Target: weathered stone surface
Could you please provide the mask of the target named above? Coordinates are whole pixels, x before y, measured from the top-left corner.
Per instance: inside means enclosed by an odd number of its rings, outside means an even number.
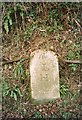
[[[31,55],[30,69],[31,83],[31,93],[32,99],[36,100],[37,101],[43,101],[52,100],[56,98],[59,98],[60,97],[59,86],[59,74],[58,61],[57,57],[54,52],[50,51],[40,50],[36,50],[38,51],[33,52]]]

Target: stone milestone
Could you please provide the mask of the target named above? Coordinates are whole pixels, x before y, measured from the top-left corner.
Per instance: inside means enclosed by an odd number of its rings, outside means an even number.
[[[41,50],[37,50],[35,51],[31,54],[30,69],[30,74],[31,78],[30,82],[31,86],[31,96],[33,100],[38,101],[44,101],[42,102],[46,101],[53,100],[60,97],[59,82],[59,72],[58,61],[57,57],[54,52],[50,51]]]

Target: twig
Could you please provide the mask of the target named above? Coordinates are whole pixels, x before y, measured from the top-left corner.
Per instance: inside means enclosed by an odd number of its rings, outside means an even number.
[[[81,30],[82,28],[78,21],[73,18],[73,19],[76,23]]]

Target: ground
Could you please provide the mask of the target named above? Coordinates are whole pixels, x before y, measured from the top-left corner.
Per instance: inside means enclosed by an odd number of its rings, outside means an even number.
[[[21,83],[23,82],[16,80],[16,82],[13,78],[13,73],[14,69],[17,64],[17,62],[12,62],[14,63],[6,64],[4,66],[4,76],[8,77],[10,79],[10,83],[12,86],[16,84],[18,84],[23,93],[24,96],[16,102],[11,99],[12,98],[7,98],[7,103],[3,103],[3,116],[4,118],[15,117],[21,118],[24,117],[36,117],[34,118],[43,117],[61,117],[62,115],[64,116],[75,117],[79,116],[79,108],[75,107],[78,106],[79,101],[80,100],[76,97],[73,101],[71,97],[65,98],[61,98],[57,100],[50,103],[45,104],[41,105],[33,105],[30,100],[29,89],[29,81],[28,79],[24,80],[24,83]],[[63,31],[63,33],[59,35],[61,36],[60,41],[54,37],[52,36],[43,37],[37,36],[29,42],[28,41],[24,43],[22,42],[19,43],[19,46],[15,46],[15,45],[12,46],[10,45],[3,48],[4,58],[4,59],[9,60],[14,60],[20,58],[26,58],[30,57],[30,53],[35,50],[39,49],[43,49],[50,50],[56,52],[57,55],[59,59],[62,58],[62,59],[66,58],[67,53],[69,48],[67,47],[74,43],[70,38],[69,38],[67,42],[62,48],[62,37],[64,33],[64,37],[67,37],[70,36],[66,34],[66,36],[65,35],[66,31]],[[79,66],[77,69],[77,74],[73,72],[73,71],[69,65],[70,64],[62,63],[62,60],[59,61],[60,77],[60,83],[66,83],[71,91],[73,90],[76,94],[78,92],[79,74]],[[24,65],[26,70],[28,69],[29,71],[29,66],[30,60],[28,59],[23,63]],[[64,104],[63,102],[65,101],[66,103]],[[66,102],[65,100],[66,98]],[[65,114],[67,115],[64,115]]]

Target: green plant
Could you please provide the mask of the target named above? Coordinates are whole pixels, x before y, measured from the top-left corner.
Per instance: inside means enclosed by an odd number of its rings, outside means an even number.
[[[71,50],[69,50],[67,57],[68,60],[73,60],[75,57],[75,53]]]
[[[9,33],[11,29],[14,24],[14,23],[19,24],[19,21],[24,20],[25,14],[25,12],[22,7],[21,4],[17,3],[15,5],[10,3],[10,7],[8,8],[6,5],[6,4],[2,7],[6,6],[5,9],[7,12],[5,12],[5,15],[3,17],[3,27],[7,34]],[[6,7],[7,7],[7,8],[6,9]]]
[[[75,43],[71,43],[73,44],[69,46],[69,50],[70,49],[68,52],[67,59],[69,60],[80,59],[80,43],[75,44],[77,43]]]
[[[58,116],[56,114],[53,114],[53,116],[52,114],[50,118],[51,120],[58,119]]]
[[[16,100],[17,102],[18,97],[22,97],[23,96],[18,86],[16,86],[14,87],[9,90],[10,94],[11,97],[15,99],[13,100]]]
[[[72,49],[76,51],[73,52],[75,53],[75,57],[79,59],[80,59],[80,43],[75,44],[77,43],[73,43],[71,46]]]
[[[66,119],[64,120],[69,120],[71,117],[71,112],[67,111],[69,112],[61,111],[61,114],[62,118]]]
[[[52,20],[50,21],[55,20],[57,21],[59,18],[60,15],[62,15],[58,13],[58,9],[54,9],[49,12],[49,18]]]
[[[7,13],[4,17],[3,24],[3,26],[7,34],[9,33],[9,30],[12,25],[12,15],[14,11],[12,8],[10,8]]]
[[[27,78],[29,81],[30,73],[29,68],[28,70],[27,68],[26,73]]]
[[[58,12],[58,9],[54,9],[50,11],[49,14],[49,18],[52,24],[52,25],[49,30],[49,32],[54,32],[52,31],[57,30],[62,29],[62,25],[59,19],[61,15],[62,14]]]
[[[65,119],[66,120],[71,119],[72,116],[75,120],[75,117],[77,120],[78,116],[78,110],[80,110],[79,107],[80,106],[78,102],[77,105],[75,102],[78,98],[78,94],[76,93],[72,93],[69,99],[69,97],[66,97],[62,99],[64,101],[58,106],[61,106],[59,107],[63,109],[60,109],[60,113],[61,117]],[[74,112],[75,109],[76,112]],[[70,100],[71,100],[71,101],[70,102]],[[70,110],[71,110],[71,111],[70,112]]]
[[[71,94],[71,98],[73,102],[79,97],[79,93],[77,92],[75,92]],[[76,107],[77,107],[77,106],[76,105]]]
[[[30,39],[31,35],[32,37],[33,32],[37,27],[37,25],[35,24],[33,24],[29,27],[27,27],[25,32],[24,33],[24,37],[25,41],[26,39]]]
[[[14,72],[14,76],[17,80],[21,80],[21,81],[25,80],[26,76],[26,71],[25,73],[24,65],[21,63],[17,63],[19,64],[15,67]]]
[[[71,64],[69,65],[75,73],[75,70],[76,72],[77,66],[76,64]]]
[[[17,101],[18,98],[23,96],[22,95],[22,94],[18,86],[17,85],[13,86],[10,86],[8,82],[9,81],[3,81],[3,87],[2,85],[3,89],[2,91],[3,93],[3,97],[9,96],[10,97]]]
[[[62,84],[61,86],[60,84],[60,91],[61,97],[64,97],[69,94],[69,90],[67,86],[67,85]]]
[[[35,19],[37,18],[35,8],[33,8],[31,7],[28,11],[27,15],[32,18]]]
[[[41,118],[41,116],[40,112],[36,111],[34,115],[34,118]]]
[[[63,108],[67,108],[65,107],[68,106],[69,102],[68,96],[67,99],[65,96],[65,99],[63,98],[64,99],[61,105]]]
[[[3,96],[7,96],[9,92],[9,85],[7,80],[3,80],[2,87]]]

